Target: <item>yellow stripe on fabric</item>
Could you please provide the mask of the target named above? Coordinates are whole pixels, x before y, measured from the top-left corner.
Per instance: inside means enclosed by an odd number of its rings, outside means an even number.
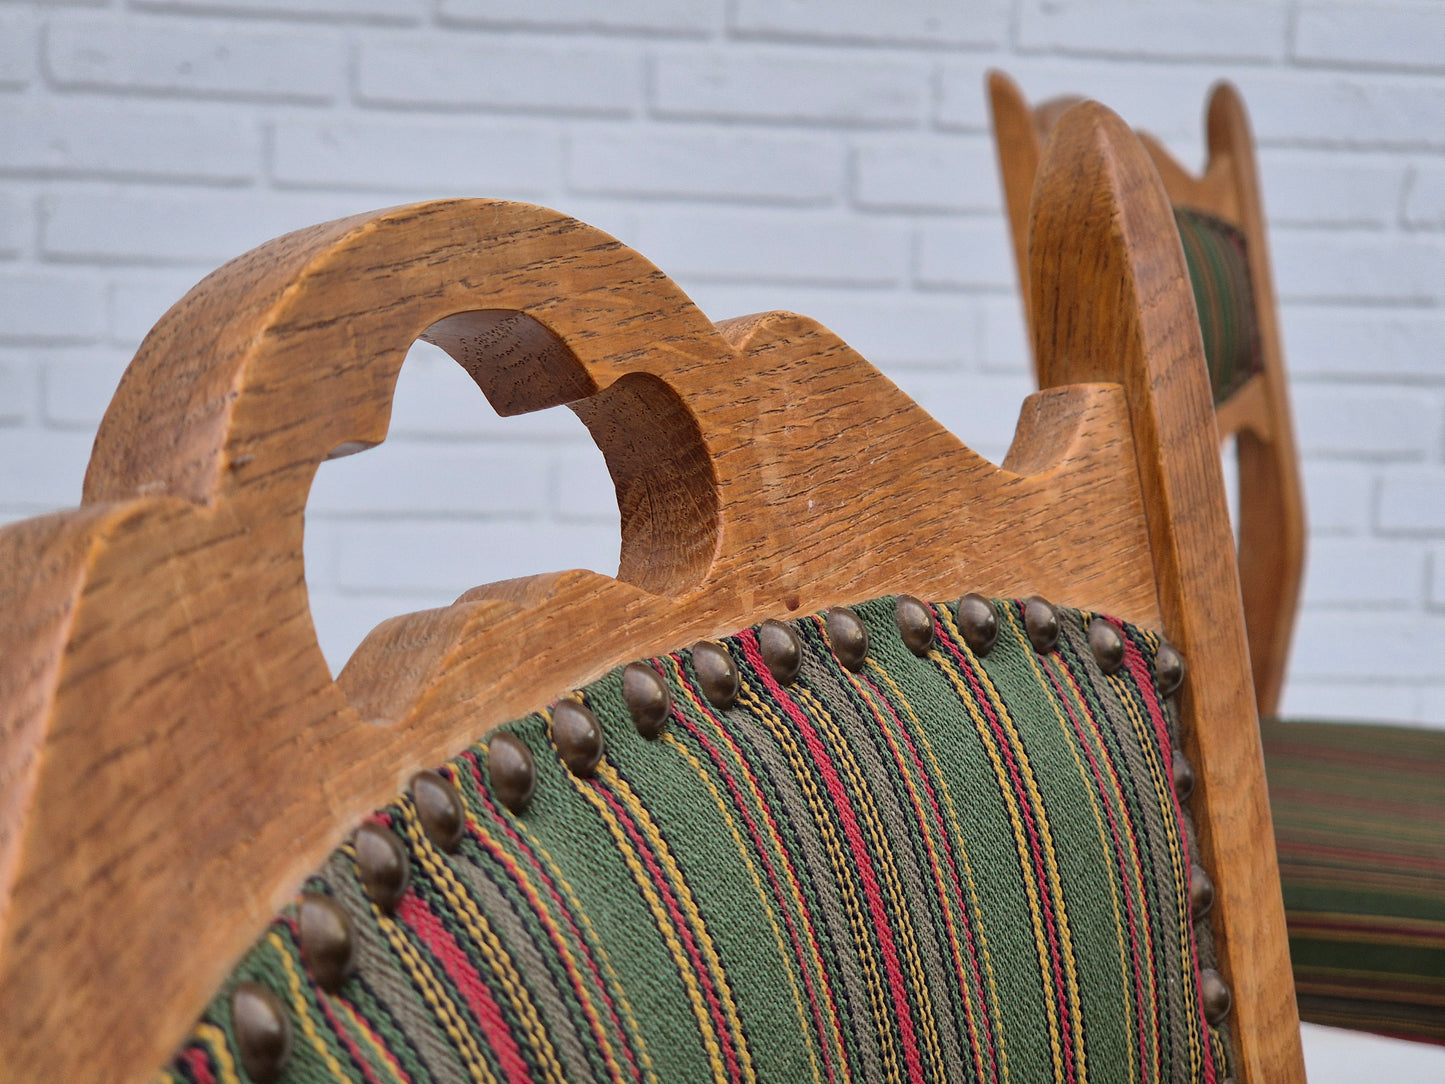
[[[924,827],[923,836],[944,916],[956,970],[967,976],[971,969],[966,959],[954,920],[954,914],[932,832],[928,828],[929,818],[891,728],[885,724],[882,729],[897,762],[901,776],[907,785],[912,803]],[[970,1008],[967,1021],[976,1079],[982,1081],[986,1078],[983,1057],[984,1041],[978,1030],[977,1013],[988,1011],[975,1003],[972,989],[965,980],[962,992],[966,1003]],[[907,697],[883,664],[875,659],[870,659],[871,668],[891,690],[897,703],[913,722],[917,733],[916,744],[927,743],[922,728]],[[959,920],[967,926],[968,919],[959,902]],[[946,787],[946,782],[940,777],[936,777],[939,789]],[[948,827],[938,826],[947,833]]]
[[[1061,676],[1084,723],[1083,729],[1104,769],[1110,788],[1109,793],[1099,795],[1114,807],[1117,821],[1125,835],[1133,860],[1127,864],[1138,912],[1134,925],[1141,943],[1142,963],[1155,961],[1155,949],[1150,909],[1152,898],[1145,883],[1142,850],[1135,823],[1130,813],[1115,761],[1098,731],[1084,691],[1069,667],[1060,667]],[[1153,966],[1140,966],[1137,973],[1147,985],[1140,1004],[1136,1007],[1131,1004],[1131,1019],[1143,1022],[1151,1043],[1152,1065],[1161,1068],[1159,1024],[1157,1014],[1144,1011],[1144,1007],[1159,1004]],[[1127,917],[1120,914],[1117,894],[1112,875],[1110,883],[1114,898],[1116,921],[1120,922],[1119,939],[1122,978],[1128,998],[1133,994],[1131,979],[1137,972],[1127,961],[1124,939]],[[1101,843],[1107,851],[1111,849],[1095,802],[1095,819],[1099,826]],[[1076,751],[1075,758],[1086,784],[1085,768]],[[1127,872],[1122,864],[1119,871],[1122,882]],[[1093,788],[1089,788],[1091,804],[1094,796]]]
[[[402,819],[406,835],[427,876],[462,924],[472,943],[491,967],[499,982],[493,989],[505,994],[519,1018],[530,1045],[539,1060],[545,1079],[554,1084],[566,1084],[564,1074],[546,1027],[520,974],[491,924],[446,862],[440,861],[433,845],[420,826],[413,806],[404,805]]]
[[[588,781],[567,773],[572,785],[594,808],[617,844],[624,861],[638,886],[664,940],[688,995],[688,999],[697,1020],[701,1039],[710,1059],[714,1079],[726,1083],[727,1069],[720,1043],[691,963],[673,926],[672,920],[658,895],[650,875],[637,855],[636,850],[609,805]]]
[[[400,1084],[408,1084],[410,1079],[404,1071],[393,1053],[379,1037],[369,1021],[359,1013],[354,1005],[344,999],[338,998],[333,1003],[334,1007],[345,1013],[355,1030],[372,1050],[376,1056],[388,1069],[392,1078]]]
[[[504,866],[508,875],[529,901],[534,916],[547,932],[550,942],[572,983],[572,991],[581,1007],[613,1080],[619,1081],[625,1078],[617,1058],[609,1031],[603,1022],[591,995],[590,985],[579,969],[574,954],[567,948],[568,938],[555,921],[549,907],[522,863],[517,861],[473,815],[467,808],[468,830],[489,843],[488,848],[508,856]]]
[[[518,817],[514,826],[527,840],[530,846],[567,899],[571,912],[586,928],[589,947],[599,960],[608,980],[608,989],[615,999],[617,1008],[624,1019],[646,1078],[652,1084],[659,1084],[645,1041],[626,993],[625,987],[612,965],[594,926],[576,891],[555,860],[537,838],[526,830],[524,823]]]
[[[350,1080],[342,1065],[332,1053],[324,1038],[318,1033],[310,1011],[310,1005],[303,990],[302,980],[296,969],[291,955],[279,934],[273,930],[267,936],[267,942],[273,947],[284,969],[294,1014],[299,1019],[304,1034],[334,1078],[344,1084]]]
[[[1043,1005],[1045,1009],[1056,1081],[1065,1079],[1060,1018],[1052,972],[1052,963],[1043,924],[1042,902],[1038,892],[1037,879],[1016,795],[988,721],[984,716],[968,683],[949,658],[943,670],[966,709],[993,767],[1000,794],[1009,816],[1022,875],[1021,880],[1030,905],[1030,914],[1040,972]],[[990,694],[990,703],[996,707],[997,696],[981,665],[974,670]]]
[[[995,1044],[999,1054],[1004,1082],[1009,1080],[1007,1053],[1008,1043],[1003,1033],[1004,1019],[999,1010],[1000,1005],[996,978],[988,948],[985,927],[986,919],[962,833],[962,822],[955,806],[939,761],[919,721],[910,706],[909,710],[919,728],[920,736],[932,768],[940,783],[954,828],[957,850],[964,864],[973,911],[979,921],[976,930],[989,982],[990,1018],[995,1029]],[[975,668],[981,668],[981,664],[957,624],[953,610],[943,605],[937,611],[954,644],[971,660]],[[955,692],[963,691],[966,686],[956,678],[956,662],[936,645],[930,651],[928,657],[954,686]]]
[[[748,870],[764,912],[768,918],[780,959],[789,978],[801,1034],[806,1039],[814,1080],[822,1084],[821,1069],[803,994],[789,961],[790,954],[770,902],[768,893],[750,855],[748,846],[740,833],[723,797],[704,766],[674,734],[667,732],[662,735],[666,743],[685,758],[712,795],[716,806],[723,818],[740,856]]]
[[[1173,779],[1166,776],[1157,731],[1152,720],[1145,715],[1141,702],[1131,697],[1120,697],[1121,702],[1145,757],[1158,810],[1163,820],[1174,889],[1174,908],[1173,923],[1180,941],[1181,965],[1191,972],[1196,968],[1191,909],[1188,897],[1187,856],[1181,845],[1179,810],[1175,805]],[[1191,1072],[1201,1075],[1205,1062],[1205,1044],[1207,1039],[1202,1030],[1196,1004],[1186,1015]],[[1167,709],[1161,700],[1158,709],[1162,713]]]
[[[439,1025],[452,1041],[455,1049],[474,1080],[491,1081],[495,1080],[461,1012],[448,995],[446,983],[439,981],[425,960],[402,933],[396,920],[373,901],[371,906],[379,928],[398,957],[419,993],[431,1008]]]
[[[217,1026],[208,1022],[201,1022],[195,1029],[196,1036],[208,1044],[209,1049],[220,1072],[220,1084],[243,1084],[232,1056],[229,1043],[224,1032]]]
[[[894,909],[898,916],[897,927],[915,994],[919,1002],[918,1027],[924,1039],[924,1047],[938,1080],[946,1077],[941,1038],[936,1027],[931,985],[923,965],[912,914],[898,871],[889,834],[883,826],[864,773],[853,754],[848,738],[824,704],[815,701],[827,731],[840,750],[843,763],[856,793],[869,797],[861,806]],[[876,706],[864,681],[850,672],[847,677],[854,690],[867,705],[879,730],[887,734],[888,728]],[[911,778],[906,771],[901,770],[917,812],[918,805]],[[875,667],[870,658],[867,663],[869,670]],[[804,695],[812,699],[812,692],[805,690]]]
[[[751,767],[745,762],[732,737],[723,726],[713,726],[714,740],[728,747],[739,766],[739,774],[753,800],[754,808],[759,814],[759,832],[765,832],[775,861],[790,871],[794,864],[777,832],[768,801],[761,791]],[[818,943],[812,915],[796,883],[792,898],[778,901],[788,907],[805,932],[810,952],[802,965],[808,969],[821,989],[830,991],[831,985]],[[840,1067],[849,1065],[833,996],[822,996],[819,1007],[825,1012],[832,1050]],[[748,706],[776,735],[778,718],[767,699],[758,697],[757,689],[744,680],[740,687],[739,702]],[[698,718],[712,719],[679,671],[676,682],[696,710]],[[795,771],[799,784],[803,780]]]
[[[1079,1012],[1080,994],[1071,928],[1062,895],[1062,882],[1051,828],[1030,762],[1010,713],[985,671],[980,670],[980,680],[987,690],[1001,725],[1005,728],[1014,744],[1020,770],[1030,802],[1036,814],[1036,822],[1043,844],[1043,853],[1047,869],[1047,885],[1053,905],[1062,945],[1067,997],[1074,1010],[1075,1019],[1083,1023]],[[1081,1075],[1080,1084],[1086,1079],[1083,1040],[1080,1027],[1074,1026],[1073,1033],[1075,1066]],[[1018,648],[1028,655],[1033,655],[1033,648],[1020,622],[1011,620],[1004,623],[1012,633]]]
[[[797,739],[789,725],[764,699],[754,696],[745,700],[746,688],[739,701],[755,712],[768,728],[788,758],[796,782],[802,791],[833,868],[834,882],[847,915],[854,942],[855,954],[867,991],[885,1077],[889,1081],[903,1079],[899,1055],[889,1023],[891,1000],[885,991],[870,935],[872,924],[864,915],[858,899],[853,866],[837,836],[830,813],[831,801],[819,793],[815,767],[810,766],[807,756],[798,748]]]
[[[752,1081],[756,1079],[746,1038],[737,1011],[737,1003],[709,930],[692,893],[691,887],[676,862],[671,850],[652,817],[650,811],[627,782],[605,760],[598,765],[597,773],[627,805],[651,844],[655,854],[672,884],[718,988],[719,997],[728,1022],[745,1080]]]
[[[1120,884],[1116,882],[1113,869],[1107,869],[1118,952],[1120,984],[1123,988],[1127,1019],[1130,1023],[1129,1062],[1129,1078],[1132,1084],[1145,1069],[1139,1062],[1136,1043],[1138,1022],[1143,1015],[1133,996],[1133,973],[1126,944],[1127,920],[1121,909],[1119,895]],[[1080,752],[1079,743],[1083,739],[1074,732],[1057,696],[1048,696],[1048,700],[1058,726],[1058,731],[1071,754],[1095,823],[1101,852],[1105,856],[1116,856],[1115,843],[1111,840],[1098,800],[1109,796],[1100,794],[1098,784]],[[1037,653],[1029,650],[1025,655],[1041,688],[1051,689],[1050,676]],[[1075,705],[1087,718],[1089,713],[1066,667],[1057,667],[1063,680],[1074,694]],[[1117,794],[1118,780],[1113,776],[1112,763],[1106,750],[1096,749],[1096,757],[1106,764]],[[1128,825],[1129,817],[1121,802],[1115,802],[1116,811]],[[1144,900],[1143,885],[1137,884],[1137,899]],[[1121,881],[1126,872],[1121,864],[1118,874]],[[1080,1084],[1087,1079],[1087,1074],[1082,1074]],[[1139,864],[1135,862],[1134,867],[1137,875]],[[1082,1042],[1080,1038],[1080,1053],[1082,1058]]]

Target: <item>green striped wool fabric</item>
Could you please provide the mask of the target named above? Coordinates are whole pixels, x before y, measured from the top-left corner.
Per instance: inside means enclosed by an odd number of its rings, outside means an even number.
[[[1246,241],[1242,231],[1220,218],[1192,208],[1176,207],[1174,212],[1200,320],[1205,355],[1215,404],[1219,406],[1262,368],[1262,356]]]
[[[1313,1022],[1445,1044],[1445,731],[1341,723],[1265,720],[1262,731],[1300,1017]]]
[[[554,706],[499,729],[523,741],[535,760],[535,792],[524,806],[497,783],[505,774],[495,732],[439,769],[466,811],[459,843],[436,846],[412,793],[372,817],[401,840],[410,880],[384,907],[359,876],[357,836],[337,850],[304,888],[337,904],[349,929],[351,967],[328,984],[302,946],[297,904],[284,908],[221,989],[162,1079],[198,1083],[248,1080],[239,988],[263,988],[283,1023],[261,1078],[288,1081],[618,1081],[643,1082],[1049,1081],[1216,1082],[1228,1077],[1229,1036],[1206,1021],[1199,974],[1213,963],[1208,924],[1190,913],[1191,823],[1171,784],[1177,724],[1154,678],[1158,636],[1119,621],[1123,664],[1106,674],[1090,647],[1091,613],[1059,608],[1058,644],[1040,652],[1028,638],[1021,601],[996,601],[997,642],[975,653],[948,604],[931,605],[932,643],[905,645],[891,596],[856,606],[870,645],[856,672],[841,664],[822,614],[789,622],[803,648],[798,676],[781,682],[766,665],[755,627],[720,641],[739,673],[737,701],[716,708],[690,649],[645,661],[665,682],[672,704],[658,734],[644,737],[628,709],[621,668],[566,696],[596,713],[605,748],[592,773],[571,771],[554,744]]]

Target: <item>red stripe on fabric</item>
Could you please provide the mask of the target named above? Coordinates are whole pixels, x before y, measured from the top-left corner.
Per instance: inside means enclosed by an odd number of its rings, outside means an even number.
[[[747,807],[745,797],[716,746],[681,712],[674,709],[673,719],[692,735],[704,749],[724,781],[745,824],[779,901],[785,898],[785,890],[761,832]],[[790,909],[780,907],[805,984],[829,1080],[835,1080],[838,1069],[834,1064],[827,1026],[807,954]],[[756,635],[750,629],[740,637],[751,662],[761,672],[767,672],[757,648]],[[780,844],[778,850],[784,864],[792,897],[801,898],[799,880],[785,849]],[[800,902],[799,911],[807,930],[807,940],[815,960],[821,960],[821,954],[806,906]],[[769,807],[759,794],[759,805],[772,839],[779,840],[781,834]],[[726,731],[719,727],[718,734],[730,747],[745,771],[750,770],[736,745]],[[823,995],[831,1004],[836,1001],[824,967],[819,963],[818,972],[824,986]],[[846,1052],[835,1030],[834,1039],[843,1060],[842,1073],[845,1080],[849,1078]]]
[[[922,1067],[912,1013],[907,996],[907,991],[876,873],[848,794],[806,712],[801,709],[786,691],[780,689],[776,699],[796,725],[832,798],[858,869],[873,920],[898,1015],[898,1023],[911,1080],[923,1080]]]
[[[1145,1003],[1138,918],[1131,886],[1125,872],[1126,855],[1114,809],[1105,790],[1107,786],[1122,799],[1121,787],[1111,764],[1107,783],[1062,683],[1052,666],[1044,665],[1044,669],[1056,694],[1056,699],[1061,703],[1090,766],[1096,789],[1101,797],[1108,820],[1124,895],[1129,934],[1132,969],[1136,998],[1136,1023],[1138,1031],[1141,1071],[1149,1065],[1147,1031],[1142,1007]],[[1135,867],[1142,868],[1143,860],[1138,848],[1137,836],[1131,830],[1129,851],[1133,856]],[[1093,727],[1094,735],[1102,741],[1097,727]]]
[[[491,799],[487,787],[481,783],[479,764],[475,755],[469,752],[463,755],[469,762],[482,804],[491,817],[495,826],[503,832],[527,859],[532,869],[545,885],[558,911],[564,918],[596,983],[634,1080],[640,1082],[642,1075],[627,1031],[623,1026],[615,1004],[589,945],[573,918],[572,913],[543,864],[526,840],[516,832],[507,816],[503,815]],[[494,847],[496,841],[473,830],[469,823],[468,830],[474,840]]]
[[[965,903],[966,898],[957,872],[947,820],[942,813],[929,776],[910,734],[887,696],[871,679],[869,684],[894,725],[895,731],[906,747],[914,771],[920,780],[928,801],[947,865],[953,890],[959,902],[959,910],[965,941],[973,968],[971,974],[957,951],[957,940],[949,917],[950,947],[954,950],[955,966],[961,983],[967,984],[970,977],[978,999],[986,1046],[989,1051],[996,1080],[1000,1073],[992,1032],[993,1024],[989,1016],[983,987],[981,962],[978,956],[975,938]],[[931,859],[944,914],[949,915],[948,902],[936,858]],[[926,835],[929,829],[927,812],[917,807],[919,827]],[[895,750],[901,770],[906,772],[907,765]],[[935,617],[935,636],[942,636]]]
[[[332,1031],[343,1044],[350,1053],[352,1062],[361,1069],[367,1081],[377,1084],[382,1084],[372,1071],[368,1060],[338,1020],[324,993],[318,992],[317,1002],[325,1015]],[[396,1075],[405,1079],[406,1075],[394,1058],[388,1056],[388,1062]],[[377,1037],[377,1047],[391,1055],[385,1044]],[[370,1031],[364,1017],[359,1017],[357,1023]]]
[[[530,1080],[529,1069],[496,1001],[487,985],[473,967],[463,951],[432,910],[413,892],[407,892],[395,910],[396,919],[410,927],[440,961],[452,983],[463,995],[478,1021],[489,1044],[495,1052],[508,1080],[521,1084]]]
[[[648,869],[654,884],[661,894],[676,931],[682,940],[704,994],[713,1023],[721,1041],[731,1080],[740,1081],[742,1076],[736,1049],[709,969],[671,884],[642,833],[618,798],[597,779],[590,783],[612,810],[614,815],[631,840],[635,849]]]
[[[1166,781],[1173,806],[1179,840],[1185,840],[1189,837],[1184,823],[1182,806],[1175,795],[1172,784],[1174,752],[1172,740],[1169,734],[1163,705],[1156,693],[1154,674],[1133,640],[1125,635],[1125,657],[1124,664],[1143,701],[1154,730],[1163,761]],[[1216,1084],[1218,1070],[1214,1064],[1212,1043],[1208,1039],[1210,1029],[1204,1013],[1202,990],[1198,980],[1201,971],[1196,938],[1190,922],[1188,939],[1191,965],[1196,982],[1195,1014],[1204,1040],[1202,1044],[1206,1084]],[[1185,847],[1185,884],[1189,883],[1192,867],[1192,858]],[[1108,618],[1113,623],[1120,624],[1115,618]]]
[[[204,1050],[193,1048],[185,1053],[181,1060],[185,1062],[194,1078],[195,1084],[216,1084],[216,1078],[211,1069],[210,1060]]]
[[[1008,739],[974,667],[966,656],[950,641],[945,640],[961,674],[970,686],[976,704],[984,716],[994,736],[996,748],[1002,756],[1026,830],[1026,840],[1034,869],[1049,953],[1048,963],[1053,973],[1055,993],[1060,1020],[1060,1038],[1065,1050],[1073,1051],[1073,1034],[1068,995],[1065,987],[1061,948],[1058,937],[1058,921],[1054,911],[1038,828],[1018,764]],[[1064,1058],[1067,1080],[1075,1080],[1074,1060],[1071,1055]]]

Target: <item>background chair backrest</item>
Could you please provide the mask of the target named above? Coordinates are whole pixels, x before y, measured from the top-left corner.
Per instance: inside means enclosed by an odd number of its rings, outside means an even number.
[[[1305,513],[1253,140],[1245,108],[1234,86],[1222,82],[1213,89],[1207,108],[1208,163],[1200,176],[1191,175],[1153,136],[1139,134],[1174,206],[1192,276],[1207,347],[1216,346],[1211,362],[1220,439],[1235,438],[1238,468],[1238,522],[1239,565],[1257,701],[1262,717],[1275,714],[1283,684],[1303,576],[1305,539]],[[1000,72],[990,74],[989,90],[1006,207],[1021,284],[1027,282],[1028,210],[1045,141],[1058,118],[1077,98],[1054,99],[1031,108],[1016,85]],[[1245,280],[1219,266],[1234,260],[1248,272]]]
[[[606,235],[549,210],[484,200],[423,204],[318,226],[280,239],[220,269],[182,300],[146,339],[101,426],[81,508],[0,531],[0,608],[17,617],[0,629],[0,716],[6,784],[0,847],[0,1074],[11,1079],[141,1079],[166,1058],[255,933],[365,814],[392,799],[412,775],[457,753],[484,733],[621,663],[768,618],[904,590],[929,596],[1041,594],[1161,629],[1190,662],[1179,705],[1184,752],[1199,772],[1194,804],[1198,849],[1217,886],[1212,922],[1232,999],[1241,1080],[1300,1080],[1300,1053],[1242,619],[1201,343],[1179,248],[1158,245],[1169,204],[1134,137],[1111,113],[1090,104],[1065,117],[1043,168],[1035,210],[1032,300],[1044,389],[1025,403],[1013,449],[1000,469],[964,447],[837,338],[808,318],[778,312],[712,326],[659,270]],[[406,348],[420,335],[441,343],[503,413],[566,401],[586,420],[616,480],[625,525],[620,578],[573,572],[477,589],[453,606],[381,624],[333,682],[310,625],[300,544],[307,489],[322,459],[384,439],[392,384]]]

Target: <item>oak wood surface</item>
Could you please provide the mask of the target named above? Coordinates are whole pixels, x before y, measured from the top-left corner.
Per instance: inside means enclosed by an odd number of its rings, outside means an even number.
[[[1198,177],[1183,167],[1158,140],[1143,132],[1139,135],[1174,205],[1205,211],[1238,227],[1246,238],[1262,358],[1262,371],[1218,407],[1216,422],[1221,440],[1235,438],[1238,469],[1238,558],[1258,710],[1263,717],[1276,714],[1284,680],[1304,572],[1306,520],[1262,200],[1252,134],[1242,100],[1233,85],[1222,81],[1212,90],[1207,108],[1208,163]],[[1005,202],[1020,283],[1027,283],[1029,208],[1044,145],[1060,114],[1079,99],[1065,96],[1030,107],[1019,88],[1002,72],[989,75],[989,92]]]
[[[1241,662],[1243,635],[1227,549],[1200,575],[1189,539],[1197,493],[1174,485],[1180,470],[1204,489],[1219,484],[1216,459],[1159,448],[1196,422],[1200,407],[1167,381],[1156,394],[1148,335],[1109,355],[1090,382],[1046,388],[1024,403],[1014,446],[1001,469],[970,451],[827,329],[795,313],[770,313],[714,325],[652,264],[606,235],[553,211],[492,200],[427,203],[324,224],[276,240],[214,272],[165,316],[142,345],[99,430],[80,509],[0,530],[0,630],[0,991],[0,1080],[142,1080],[167,1057],[253,936],[363,814],[395,797],[410,775],[617,664],[760,621],[902,590],[932,598],[1038,594],[1164,629],[1207,677]],[[395,378],[408,346],[431,337],[467,368],[496,410],[511,414],[568,401],[606,456],[623,514],[620,576],[573,570],[478,588],[448,607],[384,621],[332,681],[311,626],[301,548],[306,493],[322,460],[384,440]],[[1267,964],[1283,951],[1282,925],[1242,918],[1241,894],[1258,886],[1266,917],[1279,908],[1269,840],[1248,813],[1264,808],[1256,748],[1199,738],[1201,763],[1240,773],[1243,790],[1214,789],[1205,840],[1226,896],[1225,969],[1241,986],[1241,1023],[1274,1025],[1293,1008],[1287,980],[1249,979],[1248,951]],[[1112,250],[1102,275],[1073,286],[1045,277],[1043,311],[1062,322],[1100,296],[1136,305],[1127,257]],[[1247,1080],[1286,1080],[1277,1035],[1242,1035]],[[1128,131],[1087,114],[1087,154],[1139,158]],[[1237,728],[1233,700],[1197,729]],[[1149,299],[1184,322],[1178,291]],[[1069,214],[1040,230],[1075,231]],[[1199,605],[1224,631],[1200,629]],[[1229,682],[1249,696],[1243,668]]]

